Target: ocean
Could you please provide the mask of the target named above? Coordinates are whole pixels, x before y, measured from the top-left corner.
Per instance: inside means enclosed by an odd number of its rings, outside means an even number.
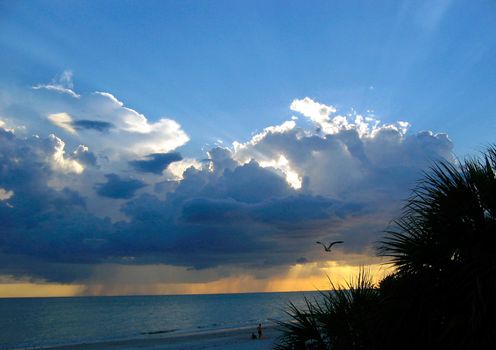
[[[258,323],[269,324],[271,320],[281,320],[287,318],[282,309],[290,302],[303,306],[305,296],[312,299],[320,295],[315,292],[289,292],[287,293],[264,293],[196,295],[152,296],[86,297],[54,298],[14,298],[0,299],[0,349],[38,348],[59,345],[104,342],[104,341],[158,337],[173,334],[202,332],[225,329],[251,327],[255,328]]]

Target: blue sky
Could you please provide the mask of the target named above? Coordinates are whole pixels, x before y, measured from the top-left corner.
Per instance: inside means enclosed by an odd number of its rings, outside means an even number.
[[[31,1],[23,3],[3,2],[0,29],[2,85],[28,86],[47,81],[66,69],[73,72],[75,85],[79,91],[109,91],[152,120],[164,116],[175,117],[193,138],[186,150],[193,155],[206,143],[221,139],[228,142],[248,138],[252,132],[288,118],[287,106],[293,99],[307,96],[345,109],[372,110],[384,121],[409,120],[414,130],[446,131],[455,141],[455,150],[462,155],[478,150],[491,139],[495,126],[493,95],[496,83],[496,69],[494,63],[496,36],[496,5],[491,1],[440,1],[436,2],[392,1],[310,1],[305,3],[288,1],[150,1],[143,3],[134,1],[98,2]]]
[[[188,292],[183,283],[220,283],[220,292],[237,276],[248,276],[251,290],[280,290],[286,277],[300,271],[301,279],[324,275],[325,268],[377,264],[373,248],[382,231],[399,213],[401,204],[420,175],[435,159],[456,162],[455,157],[477,153],[494,140],[496,128],[496,4],[492,1],[439,1],[36,1],[22,2],[0,1],[0,219],[0,287],[22,281],[84,285],[78,293]],[[346,243],[330,264],[314,240],[344,239]]]

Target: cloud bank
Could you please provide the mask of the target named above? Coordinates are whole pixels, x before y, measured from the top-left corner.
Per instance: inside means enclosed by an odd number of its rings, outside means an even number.
[[[179,148],[190,139],[175,120],[163,118],[152,122],[108,93],[75,94],[70,77],[59,84],[35,85],[33,93],[45,102],[33,107],[38,118],[30,122],[31,115],[10,115],[10,119],[23,123],[33,136],[27,136],[0,124],[0,219],[0,274],[61,282],[88,283],[95,275],[94,267],[106,264],[139,265],[159,264],[196,271],[218,270],[218,274],[208,277],[214,280],[240,269],[263,275],[263,271],[279,271],[293,265],[316,263],[326,259],[315,240],[344,239],[341,261],[354,264],[352,256],[367,254],[382,231],[397,213],[400,204],[421,172],[437,159],[452,161],[452,144],[446,134],[429,132],[410,133],[407,121],[384,125],[372,116],[344,116],[337,114],[336,108],[306,98],[293,100],[289,108],[311,123],[303,127],[297,117],[266,129],[247,140],[235,142],[230,148],[215,147],[196,159],[183,159]],[[16,111],[12,106],[2,106],[4,111]]]

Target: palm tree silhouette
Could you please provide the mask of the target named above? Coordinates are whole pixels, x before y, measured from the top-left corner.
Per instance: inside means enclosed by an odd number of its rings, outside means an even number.
[[[496,253],[496,146],[491,146],[478,158],[469,159],[457,164],[438,162],[424,176],[412,193],[400,217],[379,244],[379,254],[390,258],[395,271],[380,282],[378,288],[361,271],[357,284],[350,284],[344,288],[337,288],[331,281],[331,291],[322,293],[322,299],[305,300],[306,306],[301,309],[290,303],[287,313],[291,321],[278,322],[283,335],[273,348],[280,350],[309,349],[365,350],[470,349],[496,349]],[[317,241],[328,251],[332,247]]]
[[[404,329],[408,327],[418,338],[422,337],[439,348],[492,348],[496,343],[495,333],[491,328],[496,322],[496,162],[496,147],[492,146],[479,158],[468,159],[458,165],[445,162],[438,162],[418,185],[405,206],[402,217],[395,222],[395,228],[386,232],[386,236],[380,243],[379,254],[390,257],[396,269],[396,273],[383,281],[383,289],[404,303],[403,308],[411,312],[408,322],[414,319],[422,320],[416,324],[408,323],[398,327]]]

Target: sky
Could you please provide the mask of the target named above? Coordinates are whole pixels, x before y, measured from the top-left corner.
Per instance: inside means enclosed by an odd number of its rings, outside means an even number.
[[[434,1],[76,1],[0,2],[0,297],[28,296],[211,293],[326,289],[328,276],[342,282],[364,264],[378,277],[387,273],[387,261],[376,256],[377,242],[396,217],[417,180],[437,160],[455,163],[493,143],[496,129],[496,4],[492,1]],[[338,240],[345,241],[328,254],[314,242]]]

